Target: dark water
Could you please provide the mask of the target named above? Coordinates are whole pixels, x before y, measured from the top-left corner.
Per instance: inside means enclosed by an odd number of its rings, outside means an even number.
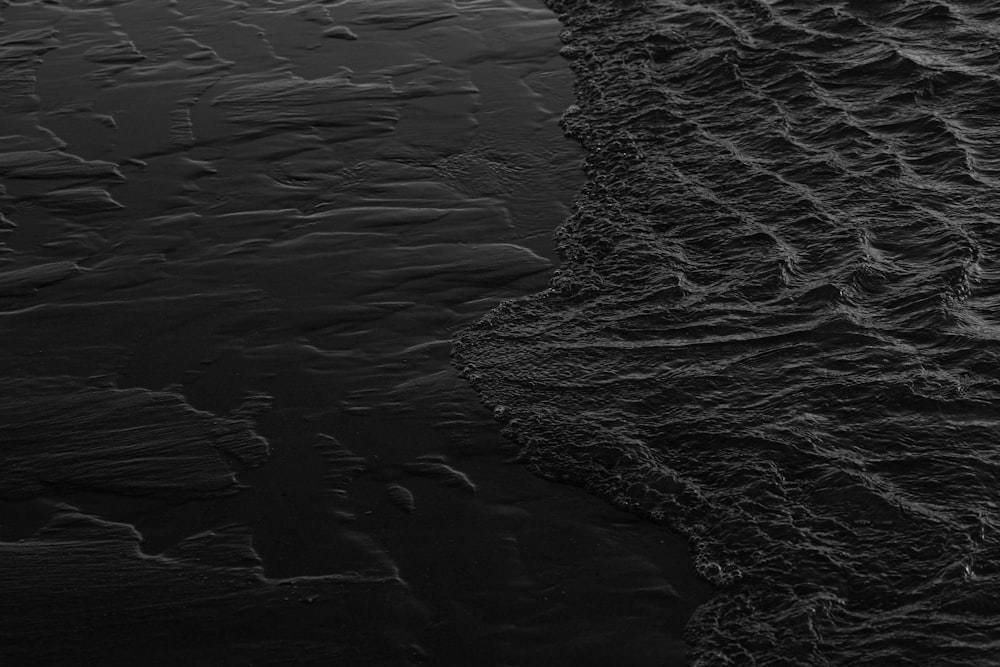
[[[573,215],[557,234],[563,264],[547,291],[502,305],[459,337],[455,360],[493,408],[530,468],[547,477],[579,484],[619,505],[674,527],[689,537],[700,573],[720,587],[687,626],[699,665],[995,665],[1000,659],[1000,446],[997,431],[1000,282],[1000,3],[986,1],[804,2],[771,0],[639,1],[551,0],[566,27],[564,52],[577,78],[578,104],[564,115],[564,128],[588,149],[587,180]]]

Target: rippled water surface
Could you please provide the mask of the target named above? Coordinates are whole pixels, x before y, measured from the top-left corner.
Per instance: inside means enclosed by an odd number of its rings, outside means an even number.
[[[997,435],[1000,262],[1000,3],[984,1],[806,2],[787,1],[551,0],[565,26],[565,51],[577,79],[577,105],[564,114],[564,128],[588,149],[587,178],[574,214],[556,235],[563,264],[546,291],[504,304],[459,336],[455,359],[522,449],[522,460],[545,477],[573,482],[689,536],[700,573],[720,587],[687,626],[698,665],[995,665],[1000,657],[1000,446]]]

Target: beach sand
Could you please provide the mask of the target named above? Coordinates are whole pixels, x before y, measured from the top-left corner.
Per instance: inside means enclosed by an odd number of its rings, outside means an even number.
[[[582,152],[557,126],[572,97],[571,75],[558,53],[560,24],[539,2],[527,0],[238,3],[61,0],[0,4],[0,56],[4,94],[0,109],[0,316],[3,321],[0,448],[0,663],[33,664],[684,665],[683,624],[711,589],[695,577],[684,540],[575,489],[532,476],[516,463],[492,416],[449,363],[451,335],[502,301],[545,289],[557,262],[549,240],[582,183]]]

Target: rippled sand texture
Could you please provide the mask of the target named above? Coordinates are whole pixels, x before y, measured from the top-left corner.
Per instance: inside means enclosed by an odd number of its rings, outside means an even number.
[[[500,464],[495,423],[449,364],[451,334],[507,298],[541,289],[553,264],[547,241],[579,185],[579,152],[556,125],[572,94],[553,14],[533,1],[183,2],[50,0],[0,3],[0,240],[0,360],[0,662],[7,664],[380,664],[558,664],[559,658],[608,660],[626,647],[642,665],[684,649],[676,634],[699,592],[677,543],[572,489],[557,487]]]
[[[692,538],[700,572],[723,587],[688,628],[702,665],[989,665],[1000,655],[996,630],[1000,609],[1000,449],[997,445],[1000,278],[999,190],[1000,4],[993,2],[733,2],[551,0],[567,27],[565,52],[577,76],[579,105],[565,116],[565,128],[588,148],[588,180],[574,218],[559,232],[562,271],[538,297],[504,305],[463,335],[457,356],[535,470],[549,477],[573,480],[625,507],[678,526]]]

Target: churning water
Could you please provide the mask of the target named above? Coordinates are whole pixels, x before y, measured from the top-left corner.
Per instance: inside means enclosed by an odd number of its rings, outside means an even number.
[[[688,535],[699,571],[720,588],[687,627],[697,661],[705,665],[994,665],[1000,657],[1000,449],[997,412],[1000,323],[1000,1],[912,0],[877,2],[766,0],[550,0],[565,26],[564,51],[576,75],[578,104],[564,115],[564,129],[588,149],[587,180],[573,215],[556,235],[563,264],[546,292],[503,304],[459,337],[454,357],[537,473],[577,484]]]

